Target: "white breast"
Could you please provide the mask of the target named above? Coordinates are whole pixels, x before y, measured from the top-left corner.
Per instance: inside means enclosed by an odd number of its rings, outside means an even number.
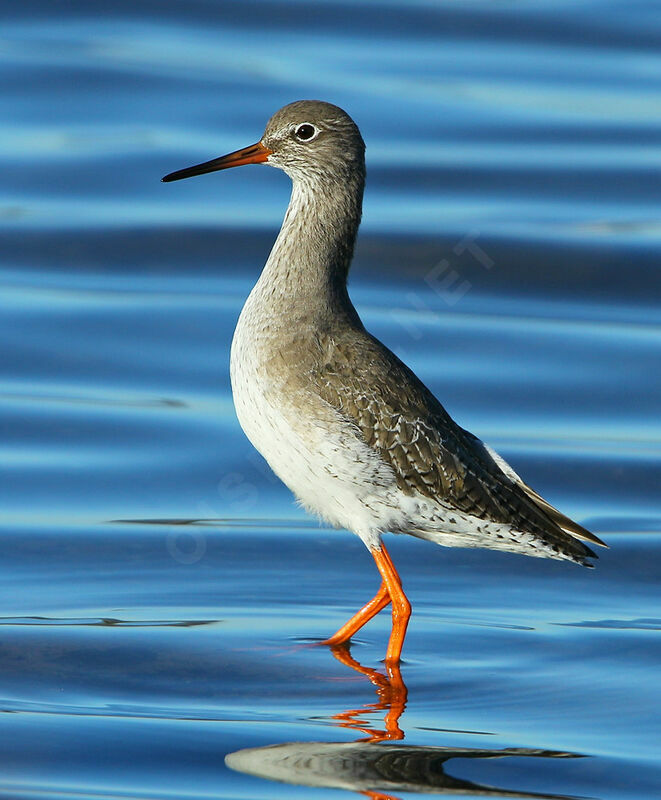
[[[233,396],[238,419],[247,437],[303,505],[332,524],[356,532],[369,546],[376,543],[379,532],[399,527],[402,522],[399,506],[399,492],[393,470],[381,460],[377,453],[356,436],[353,427],[325,402],[313,393],[295,398],[283,396],[265,368],[263,338],[257,309],[259,288],[255,287],[242,312],[232,342],[230,367]]]

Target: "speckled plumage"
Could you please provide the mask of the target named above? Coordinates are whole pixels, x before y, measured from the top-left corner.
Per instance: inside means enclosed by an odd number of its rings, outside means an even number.
[[[420,495],[439,505],[444,513],[407,521],[406,529],[396,532],[416,534],[443,543],[443,522],[447,530],[457,529],[457,517],[472,518],[476,535],[484,534],[479,546],[519,550],[510,540],[518,531],[531,533],[535,537],[525,543],[525,551],[537,549],[539,555],[557,554],[582,563],[585,557],[594,555],[591,550],[564,530],[562,526],[582,538],[595,540],[590,533],[548,505],[540,507],[538,496],[511,471],[509,477],[480,440],[454,423],[440,403],[410,370],[377,340],[365,333],[357,349],[355,341],[345,347],[335,341],[329,346],[330,356],[315,376],[320,395],[357,427],[362,437],[394,471],[400,491],[410,496]],[[507,533],[493,527],[490,523],[509,526]]]

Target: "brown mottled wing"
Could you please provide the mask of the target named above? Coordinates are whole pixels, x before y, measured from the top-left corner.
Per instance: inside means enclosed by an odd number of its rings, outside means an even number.
[[[394,469],[399,487],[408,494],[417,491],[430,498],[450,505],[464,513],[531,533],[581,559],[594,554],[573,536],[579,536],[601,544],[597,538],[562,515],[517,478],[517,482],[499,466],[480,440],[457,425],[431,393],[409,368],[374,338],[366,334],[346,341],[329,336],[320,342],[323,359],[313,375],[320,396],[355,425],[364,439]]]

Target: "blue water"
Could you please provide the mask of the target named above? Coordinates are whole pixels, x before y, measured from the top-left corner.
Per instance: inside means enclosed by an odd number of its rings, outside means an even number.
[[[661,155],[661,9],[656,2],[314,2],[67,2],[0,2],[0,554],[0,721],[0,792],[4,798],[342,798],[405,798],[433,792],[455,796],[661,798],[661,579],[661,310],[659,186]],[[594,569],[485,551],[447,550],[401,536],[390,547],[415,608],[400,674],[385,678],[386,612],[361,631],[347,656],[312,644],[335,630],[378,586],[375,567],[359,539],[308,519],[244,438],[233,413],[227,356],[235,320],[275,238],[288,198],[288,178],[259,166],[163,186],[161,175],[256,141],[273,110],[301,97],[335,101],[355,117],[367,142],[368,187],[350,290],[367,326],[415,369],[460,423],[496,447],[545,497],[610,542]]]

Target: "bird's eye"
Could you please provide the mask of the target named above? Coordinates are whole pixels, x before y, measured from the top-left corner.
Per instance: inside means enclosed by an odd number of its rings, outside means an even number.
[[[317,129],[312,125],[308,123],[304,123],[295,128],[295,135],[299,140],[304,141],[308,141],[312,139],[317,133]]]

